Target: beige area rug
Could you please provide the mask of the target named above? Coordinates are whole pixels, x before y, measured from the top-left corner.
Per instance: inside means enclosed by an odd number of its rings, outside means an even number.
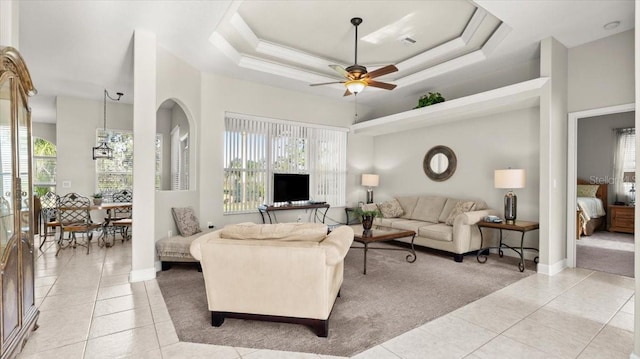
[[[368,254],[367,275],[362,274],[363,250],[352,248],[346,257],[344,282],[330,318],[328,338],[319,338],[307,327],[301,325],[232,319],[226,319],[221,327],[216,328],[211,325],[202,275],[191,266],[174,266],[170,270],[158,273],[157,279],[178,335],[181,341],[254,348],[314,353],[349,357],[397,336],[478,299],[534,273],[535,264],[527,261],[525,273],[519,272],[516,259],[511,257],[500,258],[493,253],[485,264],[478,263],[474,255],[465,256],[464,263],[455,263],[451,256],[426,250],[418,251],[416,263],[405,262],[406,252],[370,250]]]
[[[634,253],[635,247],[633,234],[618,233],[614,233],[606,231],[598,231],[589,236],[583,236],[576,243],[576,265],[577,267],[630,277],[634,277]]]

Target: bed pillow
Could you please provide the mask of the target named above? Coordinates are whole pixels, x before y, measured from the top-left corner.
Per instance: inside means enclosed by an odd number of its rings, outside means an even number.
[[[199,221],[192,208],[190,207],[183,208],[172,208],[172,214],[177,228],[181,236],[188,237],[196,233],[202,232],[199,226]]]
[[[461,201],[457,203],[456,204],[454,208],[451,212],[445,223],[448,225],[452,226],[456,217],[460,214],[471,211],[475,205],[475,202],[471,201],[466,202]]]
[[[386,201],[378,205],[378,207],[382,214],[384,218],[397,218],[403,215],[404,213],[403,209],[397,199],[391,199],[393,200]]]
[[[599,187],[599,185],[577,185],[577,197],[596,197],[596,193]]]

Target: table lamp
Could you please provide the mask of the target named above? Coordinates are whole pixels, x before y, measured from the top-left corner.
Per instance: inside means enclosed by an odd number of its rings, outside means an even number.
[[[633,172],[624,172],[623,177],[623,182],[627,183],[631,183],[631,189],[629,190],[630,194],[629,197],[630,201],[629,202],[629,206],[635,206],[635,179],[636,181],[635,175],[635,171]]]
[[[375,174],[362,174],[361,183],[361,185],[367,187],[367,202],[365,203],[373,203],[373,191],[372,187],[377,187],[379,184],[379,176]]]
[[[506,169],[502,170],[495,170],[494,175],[494,188],[509,189],[504,198],[504,214],[506,222],[511,224],[515,222],[517,215],[517,197],[511,189],[521,188],[525,187],[525,169]]]

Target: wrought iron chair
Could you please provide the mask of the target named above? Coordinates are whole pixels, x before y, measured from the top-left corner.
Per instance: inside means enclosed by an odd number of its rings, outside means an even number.
[[[110,214],[109,221],[114,230],[114,242],[115,240],[115,231],[119,230],[122,237],[122,242],[130,239],[130,229],[132,225],[132,209],[130,208],[114,208]],[[126,189],[121,191],[120,191],[113,194],[113,203],[128,203],[132,202],[132,192]]]
[[[50,191],[40,198],[41,207],[40,210],[40,216],[42,224],[42,228],[39,233],[40,241],[41,242],[39,248],[41,250],[48,236],[52,236],[55,237],[57,229],[60,225],[58,219],[57,210],[60,198],[58,195]]]
[[[102,227],[102,223],[93,223],[90,216],[90,211],[91,201],[86,197],[81,196],[76,193],[70,193],[59,198],[59,205],[57,209],[58,220],[60,224],[61,232],[58,242],[58,249],[56,253],[56,257],[60,250],[71,246],[75,249],[77,245],[86,246],[87,250],[87,254],[89,254],[90,246],[93,235],[93,231]],[[86,235],[86,244],[78,243],[76,237],[78,233]],[[64,240],[63,232],[70,233],[71,236]]]

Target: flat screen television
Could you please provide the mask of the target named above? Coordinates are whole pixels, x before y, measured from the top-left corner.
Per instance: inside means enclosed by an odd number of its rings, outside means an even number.
[[[275,203],[301,201],[309,201],[309,174],[294,174],[274,173],[274,186],[273,199]]]

